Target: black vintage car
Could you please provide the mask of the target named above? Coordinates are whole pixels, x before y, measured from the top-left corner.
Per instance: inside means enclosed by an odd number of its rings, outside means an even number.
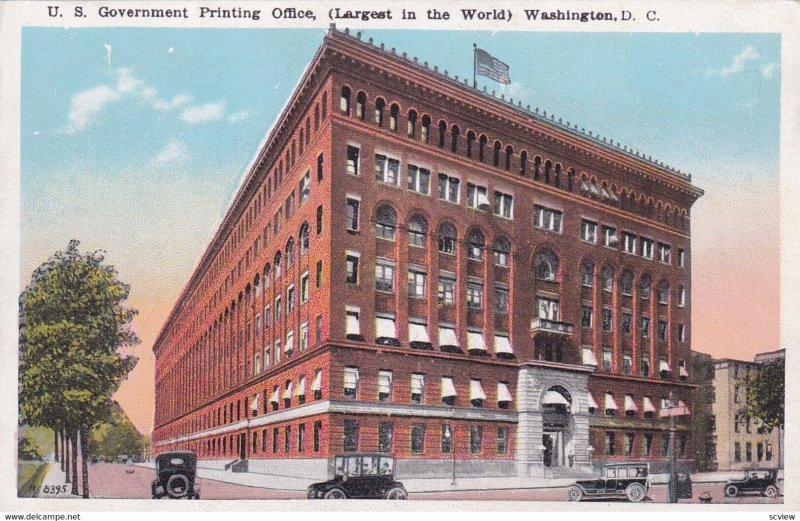
[[[402,483],[394,479],[394,457],[384,453],[347,453],[335,456],[335,477],[331,480],[311,485],[307,491],[307,498],[312,499],[320,498],[331,499],[385,499],[402,500],[407,499],[407,493]]]
[[[777,480],[777,470],[746,470],[743,477],[744,478],[727,480],[724,490],[725,496],[732,497],[745,493],[757,492],[767,497],[773,498],[778,495]]]
[[[191,451],[176,451],[156,455],[156,478],[152,484],[152,495],[155,500],[166,496],[175,499],[185,498],[190,499],[200,499],[200,493],[199,484],[195,484],[197,459],[195,453]]]
[[[619,464],[609,464],[603,467],[601,476],[595,479],[581,480],[568,488],[567,497],[569,501],[579,501],[585,498],[625,498],[632,502],[641,502],[645,497],[650,487],[649,472],[649,465],[645,463],[621,463]]]

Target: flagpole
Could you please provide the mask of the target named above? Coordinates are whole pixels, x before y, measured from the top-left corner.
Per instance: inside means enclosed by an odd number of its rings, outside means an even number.
[[[473,43],[474,50],[473,55],[473,88],[476,89],[477,87],[476,75],[477,63],[477,44]]]

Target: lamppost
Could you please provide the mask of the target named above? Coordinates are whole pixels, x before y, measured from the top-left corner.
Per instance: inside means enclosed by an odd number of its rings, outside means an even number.
[[[455,443],[455,431],[454,426],[446,425],[445,438],[450,439],[450,447],[452,455],[452,479],[451,486],[456,486],[456,466]]]
[[[675,438],[676,430],[674,418],[675,414],[674,408],[675,404],[672,392],[670,392],[668,400],[669,426],[669,488],[668,503],[677,503],[677,477],[675,455]]]

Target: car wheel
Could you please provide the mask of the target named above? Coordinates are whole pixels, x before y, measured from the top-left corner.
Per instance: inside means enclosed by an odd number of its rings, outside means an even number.
[[[625,495],[629,501],[637,503],[643,500],[646,492],[644,487],[638,483],[631,483],[625,490]]]
[[[724,488],[724,493],[726,497],[736,497],[738,494],[738,489],[739,488],[734,485],[729,485]]]
[[[393,487],[387,491],[385,495],[385,499],[392,500],[407,500],[407,493],[405,489],[401,487]]]
[[[569,501],[576,502],[581,501],[583,496],[583,492],[581,488],[576,485],[568,487],[567,493],[567,497]]]
[[[774,485],[770,485],[765,488],[764,492],[763,492],[766,497],[772,498],[777,497],[778,493],[777,487],[774,486]]]
[[[167,482],[166,489],[167,493],[171,498],[178,499],[182,498],[187,495],[189,487],[189,481],[187,477],[181,474],[172,475]]]
[[[338,488],[334,488],[325,493],[324,499],[347,499],[346,495],[344,491]]]
[[[307,490],[307,499],[315,499],[317,496],[316,491],[313,487],[309,487]]]

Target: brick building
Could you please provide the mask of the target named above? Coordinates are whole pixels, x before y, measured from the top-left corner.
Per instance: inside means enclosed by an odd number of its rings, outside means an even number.
[[[551,468],[583,470],[606,460],[648,460],[657,468],[665,463],[667,422],[660,414],[670,394],[677,403],[689,400],[690,262],[689,210],[702,193],[685,174],[459,81],[406,56],[332,28],[262,146],[222,222],[157,339],[154,450],[193,448],[205,465],[222,466],[241,458],[250,468],[310,477],[325,477],[333,454],[353,450],[381,450],[397,455],[399,475],[449,476],[454,466],[459,475],[543,475]],[[678,419],[677,447],[682,464],[689,464],[691,438],[687,416]]]

